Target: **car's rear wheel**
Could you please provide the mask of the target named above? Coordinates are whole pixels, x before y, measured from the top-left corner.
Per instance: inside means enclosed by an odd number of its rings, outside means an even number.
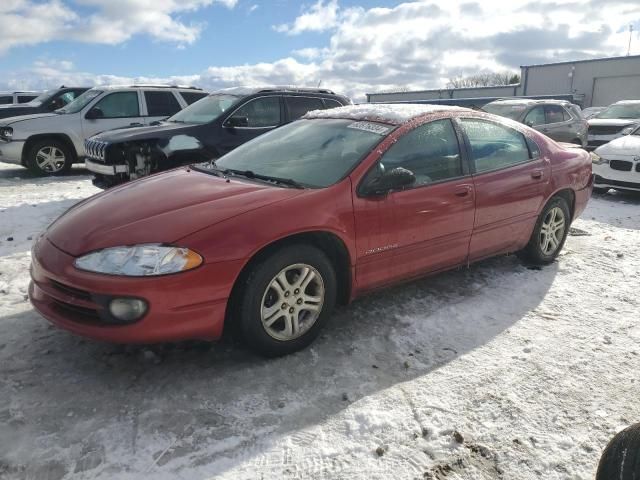
[[[55,139],[44,139],[37,141],[32,145],[27,154],[26,164],[29,170],[38,175],[62,175],[68,173],[73,163],[73,157],[69,147],[64,143]]]
[[[547,204],[538,218],[532,235],[526,247],[519,253],[522,258],[529,262],[540,265],[545,265],[553,262],[560,252],[566,239],[569,229],[571,220],[569,208],[565,199],[561,197],[553,197]]]
[[[596,480],[634,480],[638,478],[638,472],[640,472],[640,424],[636,424],[620,432],[612,439],[603,452],[598,467],[596,475]]]
[[[285,355],[304,348],[314,340],[331,314],[336,302],[336,277],[333,265],[324,253],[315,247],[304,245],[292,245],[278,251],[254,266],[247,277],[238,308],[240,329],[245,342],[255,351],[263,355],[271,357]]]

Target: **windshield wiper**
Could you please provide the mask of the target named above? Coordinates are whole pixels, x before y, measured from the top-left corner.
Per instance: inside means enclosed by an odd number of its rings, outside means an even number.
[[[227,169],[222,171],[225,173],[230,173],[234,175],[241,176],[251,179],[255,179],[267,181],[290,186],[295,188],[302,189],[306,188],[302,184],[292,179],[288,178],[284,178],[260,174],[256,173],[251,170],[243,170]],[[215,163],[212,164],[215,166]]]

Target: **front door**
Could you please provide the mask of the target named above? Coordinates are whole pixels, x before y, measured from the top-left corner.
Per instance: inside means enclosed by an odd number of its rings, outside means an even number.
[[[419,126],[402,136],[384,154],[364,179],[364,183],[374,180],[378,175],[396,168],[402,168],[412,171],[416,178],[415,183],[401,191],[392,192],[381,198],[356,198],[354,204],[356,220],[358,257],[357,275],[359,287],[374,286],[461,264],[466,262],[474,217],[474,191],[472,181],[463,162],[456,133],[452,123],[449,119],[433,121]]]
[[[470,246],[470,260],[475,260],[506,251],[511,251],[526,239],[533,226],[544,199],[544,194],[551,172],[549,161],[542,156],[536,145],[517,130],[487,120],[475,119],[460,119],[459,122],[466,137],[471,158],[476,196],[476,211],[473,234]]]
[[[281,101],[278,95],[269,96],[254,98],[238,108],[223,122],[221,138],[219,145],[219,150],[221,155],[225,154],[240,145],[279,126],[282,122]]]

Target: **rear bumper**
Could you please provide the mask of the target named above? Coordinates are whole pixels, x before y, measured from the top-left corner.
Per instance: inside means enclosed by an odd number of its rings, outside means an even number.
[[[128,174],[129,172],[127,165],[106,165],[92,160],[88,158],[85,158],[85,163],[86,169],[95,173],[108,176],[114,176],[121,173]]]
[[[0,142],[0,161],[7,163],[16,164],[20,165],[22,162],[22,157],[25,141],[11,141],[9,142]]]
[[[577,218],[583,213],[592,194],[594,185],[594,175],[592,174],[587,186],[584,188],[575,192],[575,202],[573,219]]]
[[[29,289],[30,302],[42,316],[57,326],[82,336],[117,343],[150,343],[191,339],[218,339],[222,334],[228,298],[236,274],[240,267],[240,262],[225,262],[218,264],[207,264],[188,272],[158,277],[132,278],[96,274],[79,271],[72,265],[75,258],[59,250],[45,238],[40,238],[36,244],[32,257],[31,275],[32,279]],[[124,324],[105,321],[104,308],[109,299],[115,297],[134,297],[144,299],[148,305],[148,312],[139,321]]]

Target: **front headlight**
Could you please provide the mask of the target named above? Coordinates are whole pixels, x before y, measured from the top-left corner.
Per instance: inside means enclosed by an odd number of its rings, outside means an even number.
[[[593,164],[598,165],[605,163],[607,162],[604,159],[594,152],[590,152],[590,156]]]
[[[11,140],[13,136],[13,129],[10,127],[0,127],[0,138],[1,138],[7,141]]]
[[[74,265],[79,269],[97,273],[127,276],[155,276],[176,273],[196,268],[203,263],[203,258],[197,253],[186,248],[156,244],[143,244],[141,245],[116,247],[108,248],[90,253],[76,259]]]

